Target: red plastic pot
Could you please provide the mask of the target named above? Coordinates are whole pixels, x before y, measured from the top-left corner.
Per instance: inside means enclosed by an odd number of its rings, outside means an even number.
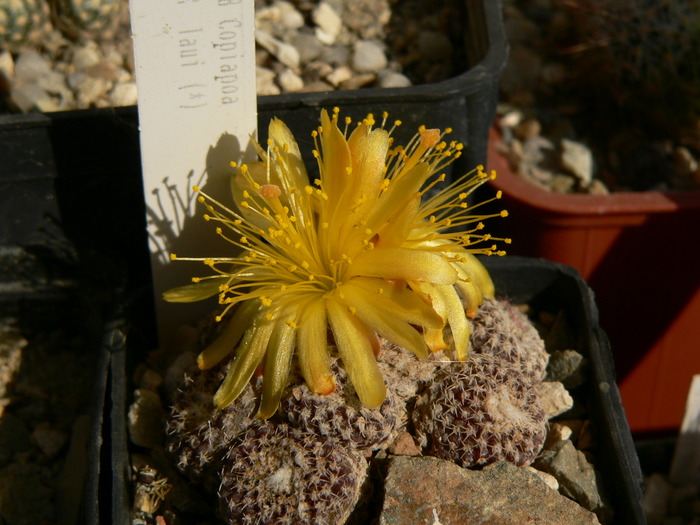
[[[505,157],[499,153],[499,134],[492,128],[488,153],[488,167],[499,172],[492,186],[502,191],[509,218],[503,226],[513,241],[508,253],[539,257],[569,265],[577,269],[595,292],[602,326],[610,338],[623,402],[632,431],[638,436],[676,433],[682,420],[684,406],[692,375],[700,372],[700,192],[657,192],[617,193],[609,195],[556,194],[532,185],[512,172]]]

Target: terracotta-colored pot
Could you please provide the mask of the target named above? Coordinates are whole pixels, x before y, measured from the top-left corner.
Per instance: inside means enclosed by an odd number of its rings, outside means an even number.
[[[637,435],[674,433],[681,423],[686,398],[692,375],[700,372],[700,192],[662,192],[616,193],[609,195],[557,194],[537,187],[514,174],[499,148],[500,135],[492,128],[488,153],[488,168],[497,170],[499,176],[492,182],[495,189],[503,190],[503,199],[510,216],[503,226],[513,241],[508,253],[539,257],[569,265],[577,269],[595,292],[601,318],[601,325],[610,337],[623,401],[632,431]]]

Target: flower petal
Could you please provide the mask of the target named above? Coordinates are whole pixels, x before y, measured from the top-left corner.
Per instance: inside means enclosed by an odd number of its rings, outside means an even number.
[[[206,370],[211,368],[217,364],[225,357],[234,350],[236,344],[240,339],[246,328],[248,328],[259,309],[259,302],[255,300],[241,302],[224,328],[221,334],[198,355],[197,360],[198,367],[202,370]]]
[[[428,357],[427,347],[420,333],[404,319],[399,316],[400,305],[380,300],[383,298],[375,291],[369,291],[353,284],[357,279],[342,287],[342,293],[347,303],[355,308],[356,316],[369,327],[380,335],[400,346],[410,350],[423,360]]]
[[[403,248],[371,249],[357,257],[349,269],[349,275],[354,276],[380,277],[387,279],[400,279],[408,281],[416,281],[429,282],[437,284],[454,284],[457,279],[457,272],[450,263],[439,254]]]
[[[230,367],[222,384],[214,396],[214,402],[217,408],[222,409],[229,405],[238,398],[250,380],[257,367],[262,362],[275,322],[265,320],[260,313],[245,333],[241,342],[238,347],[236,356]]]
[[[179,287],[173,288],[164,292],[162,296],[165,301],[172,302],[177,302],[181,303],[194,302],[206,299],[218,294],[220,286],[229,280],[229,276],[216,277],[204,279],[199,282]]]
[[[265,357],[265,364],[263,374],[262,399],[257,415],[261,419],[269,419],[278,409],[280,400],[288,381],[296,339],[296,330],[287,323],[287,319],[283,317],[277,321],[273,330]]]
[[[327,309],[330,322],[339,353],[345,368],[362,404],[369,408],[378,408],[384,400],[386,395],[386,389],[372,347],[366,328],[361,323],[358,318],[351,314],[345,305],[333,297],[328,297],[327,302]]]
[[[297,349],[300,369],[309,389],[313,392],[325,395],[332,393],[335,389],[335,381],[330,366],[327,333],[328,329],[324,304],[321,300],[308,304],[299,320],[299,326],[297,336]]]

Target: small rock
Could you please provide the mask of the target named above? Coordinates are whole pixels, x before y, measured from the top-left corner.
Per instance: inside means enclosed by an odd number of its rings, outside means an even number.
[[[317,26],[316,35],[321,42],[328,45],[332,45],[340,33],[343,25],[341,18],[329,3],[322,1],[317,6],[312,12],[312,19]]]
[[[517,138],[522,141],[526,141],[540,136],[542,127],[540,121],[534,118],[528,118],[521,121],[514,126],[514,133]]]
[[[549,381],[559,381],[568,389],[572,389],[581,385],[585,382],[586,376],[585,366],[586,362],[583,356],[577,351],[569,349],[551,352],[550,358],[547,369],[547,375],[546,379]]]
[[[550,423],[545,443],[543,448],[547,449],[552,448],[559,444],[562,441],[571,439],[573,435],[573,431],[572,428],[560,422],[554,422]]]
[[[377,80],[378,80],[378,86],[382,88],[402,88],[409,87],[413,84],[410,79],[401,73],[388,70],[384,70],[379,73]]]
[[[661,525],[667,514],[670,499],[673,488],[671,484],[667,481],[665,477],[658,473],[653,473],[645,479],[644,495],[641,504],[643,510],[647,520],[648,525]]]
[[[523,467],[537,475],[547,486],[553,490],[558,491],[559,487],[559,483],[555,477],[548,473],[538,470],[531,466]]]
[[[325,80],[337,88],[341,83],[347,81],[353,77],[353,71],[349,67],[345,66],[341,66],[332,71],[331,73],[325,76]]]
[[[55,428],[48,423],[40,423],[34,430],[31,437],[33,441],[37,446],[48,458],[52,458],[57,455],[59,451],[63,448],[67,441],[67,435],[59,429]]]
[[[83,109],[91,107],[100,99],[106,96],[112,87],[113,83],[106,79],[97,77],[87,76],[77,85],[77,100],[79,108]]]
[[[597,475],[593,467],[588,461],[583,453],[577,450],[571,441],[565,440],[553,448],[542,452],[540,456],[532,466],[556,477],[560,485],[560,492],[566,496],[571,498],[587,509],[601,517],[607,516],[608,511],[600,493],[598,487]]]
[[[587,189],[587,192],[592,195],[609,195],[610,191],[604,183],[599,179],[593,179]]]
[[[299,29],[305,25],[304,17],[295,6],[293,3],[282,0],[278,0],[273,4],[279,9],[280,17],[280,21],[286,29]]]
[[[291,42],[298,52],[300,57],[300,63],[306,64],[320,57],[324,50],[324,46],[316,36],[308,33],[299,33],[293,37]]]
[[[408,432],[404,431],[399,434],[392,444],[388,447],[388,452],[395,455],[406,456],[421,456],[421,450],[417,445],[412,435]]]
[[[582,143],[566,139],[561,139],[561,159],[563,167],[570,171],[578,180],[582,187],[588,187],[592,181],[593,175],[593,156],[589,147]]]
[[[90,42],[90,43],[76,49],[73,54],[72,61],[73,66],[79,71],[84,71],[98,64],[102,61],[102,57],[94,42]]]
[[[255,36],[256,42],[277,58],[281,63],[290,68],[294,69],[298,67],[300,63],[300,55],[296,48],[292,45],[279,40],[266,31],[260,30],[255,30]]]
[[[135,398],[128,411],[128,426],[130,439],[135,445],[151,448],[163,444],[163,437],[165,412],[163,408],[158,394],[149,390],[141,389],[135,389],[134,394]]]
[[[316,82],[306,83],[302,91],[303,92],[320,92],[331,91],[334,89],[332,85],[322,81],[314,81]]]
[[[376,77],[373,73],[365,73],[363,74],[357,74],[352,76],[344,81],[340,83],[339,87],[343,90],[351,90],[360,88],[371,84],[375,81]]]
[[[280,89],[274,82],[276,76],[273,70],[257,66],[256,69],[256,93],[263,96],[268,95],[277,95],[281,93]]]
[[[535,473],[506,462],[498,462],[476,471],[461,468],[451,462],[430,457],[393,456],[388,459],[388,468],[385,485],[383,506],[379,521],[380,525],[429,524],[439,523],[448,524],[473,525],[485,523],[497,523],[501,525],[520,525],[524,523],[537,523],[541,525],[557,525],[573,523],[581,525],[599,523],[595,515],[545,485]]]
[[[11,53],[6,50],[1,52],[0,53],[0,76],[5,76],[5,78],[10,79],[14,77],[15,73],[15,67],[14,60]]]
[[[128,106],[137,105],[137,86],[135,82],[120,82],[115,84],[110,94],[110,98],[111,102],[114,107]]]
[[[360,73],[375,73],[383,69],[387,66],[388,62],[383,49],[379,44],[369,40],[359,40],[354,44],[352,59],[352,66],[354,70]]]
[[[38,82],[43,77],[51,73],[52,69],[49,60],[33,49],[29,49],[22,52],[15,61],[15,82],[18,84],[25,84]]]
[[[384,26],[389,23],[392,13],[388,0],[354,0],[351,2],[345,2],[345,8],[342,15],[342,18],[345,25],[364,39],[377,38],[382,38],[384,33]]]
[[[304,86],[304,82],[300,76],[299,76],[290,69],[287,69],[281,73],[277,76],[277,80],[280,86],[284,92],[296,92],[301,90]]]
[[[566,174],[556,173],[551,178],[548,183],[549,190],[558,193],[571,193],[575,191],[576,181],[573,177]]]
[[[545,413],[547,418],[551,419],[567,411],[573,407],[573,399],[566,389],[563,384],[557,381],[545,381],[536,385],[541,401],[541,406]]]

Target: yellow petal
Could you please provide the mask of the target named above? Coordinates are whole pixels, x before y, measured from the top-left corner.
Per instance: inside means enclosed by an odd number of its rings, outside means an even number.
[[[264,320],[260,314],[255,320],[253,324],[245,333],[241,342],[238,347],[236,357],[232,363],[222,384],[214,396],[215,406],[220,409],[224,408],[236,400],[245,388],[264,356],[274,325],[272,321]]]
[[[319,301],[308,304],[299,320],[299,327],[297,333],[297,351],[301,373],[309,389],[313,392],[325,395],[332,393],[335,389],[334,377],[330,367],[330,360],[328,351],[327,332],[327,323],[324,303]]]
[[[323,110],[321,114],[321,124],[323,131],[321,135],[322,161],[320,159],[322,184],[324,190],[328,196],[330,202],[338,202],[347,184],[349,177],[347,170],[352,164],[350,149],[344,135],[330,118],[327,111]]]
[[[269,418],[277,411],[281,397],[288,382],[296,340],[296,330],[287,323],[288,319],[282,316],[276,323],[269,342],[265,360],[265,365],[263,375],[262,400],[256,417],[263,419]]]
[[[199,282],[171,289],[164,292],[162,296],[165,301],[183,303],[190,302],[194,302],[206,299],[218,294],[221,285],[226,283],[229,278],[228,276],[203,279]]]
[[[288,194],[291,188],[301,189],[309,184],[308,176],[306,170],[298,145],[291,131],[283,121],[277,118],[271,120],[268,130],[268,135],[272,142],[273,148],[280,148],[276,154],[281,162],[274,163],[277,168],[277,174],[279,178],[279,182],[271,181],[269,182],[281,186]]]
[[[459,296],[453,286],[445,285],[441,286],[436,286],[437,293],[441,294],[446,306],[446,312],[447,320],[453,337],[455,354],[457,359],[461,361],[467,359],[468,355],[470,332],[471,332],[469,323],[466,318],[464,307]]]
[[[355,259],[349,270],[350,276],[358,276],[379,277],[387,279],[400,279],[408,281],[416,281],[429,282],[437,284],[454,284],[457,278],[457,272],[450,263],[438,254],[419,250],[414,250],[403,248],[372,249],[363,253]]]
[[[198,367],[203,370],[209,369],[216,365],[225,357],[234,350],[236,344],[240,339],[246,328],[248,328],[259,309],[259,303],[253,299],[239,304],[236,310],[226,324],[221,334],[198,355],[197,360]]]
[[[475,255],[467,252],[463,254],[464,260],[457,263],[455,263],[459,268],[472,278],[474,282],[479,288],[485,298],[490,299],[494,298],[495,294],[495,287],[488,271]]]
[[[388,301],[382,301],[383,297],[374,290],[371,291],[355,285],[351,282],[342,287],[342,292],[348,305],[354,306],[357,317],[369,327],[380,335],[400,346],[410,350],[423,359],[428,357],[427,347],[421,335],[414,327],[401,317],[401,308],[400,304]]]
[[[327,301],[327,309],[331,327],[342,362],[362,404],[370,408],[378,408],[384,400],[386,395],[386,389],[375,357],[372,349],[372,345],[366,329],[357,318],[349,312],[346,306],[331,296]]]

